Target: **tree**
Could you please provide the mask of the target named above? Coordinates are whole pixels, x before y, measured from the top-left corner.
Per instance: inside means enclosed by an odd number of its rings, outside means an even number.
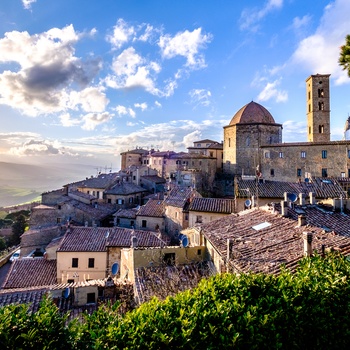
[[[348,76],[350,77],[350,35],[347,35],[346,38],[346,43],[340,47],[340,56],[338,61],[340,66],[342,66],[342,69],[347,71]]]
[[[19,244],[21,235],[23,234],[26,228],[26,217],[22,214],[18,216],[12,226],[12,231],[13,235],[11,241],[12,244],[15,245]]]

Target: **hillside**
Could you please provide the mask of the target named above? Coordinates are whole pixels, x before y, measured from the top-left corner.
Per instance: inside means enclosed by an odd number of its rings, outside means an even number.
[[[94,174],[96,171],[93,166],[78,164],[61,164],[45,166],[43,165],[34,165],[0,162],[0,206],[7,206],[19,204],[35,200],[40,196],[42,192],[53,190],[60,188],[65,184],[81,180]]]

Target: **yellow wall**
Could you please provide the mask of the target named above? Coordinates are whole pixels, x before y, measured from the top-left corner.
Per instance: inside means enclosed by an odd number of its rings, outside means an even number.
[[[84,281],[94,279],[102,279],[106,277],[107,261],[107,252],[61,252],[57,251],[57,283],[66,283],[67,280],[74,279],[75,282],[80,281]],[[88,268],[88,258],[95,258],[94,268]],[[72,258],[78,258],[78,267],[73,269],[72,265]]]

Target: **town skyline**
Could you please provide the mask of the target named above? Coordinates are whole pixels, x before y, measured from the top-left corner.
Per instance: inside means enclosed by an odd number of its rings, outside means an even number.
[[[280,0],[250,1],[243,5],[221,0],[215,4],[179,1],[175,3],[153,0],[145,4],[141,1],[102,1],[51,2],[50,6],[40,0],[4,0],[0,6],[0,111],[2,123],[0,134],[0,161],[37,164],[56,163],[79,163],[111,168],[117,171],[120,167],[120,153],[138,147],[164,150],[185,151],[195,141],[208,138],[219,142],[223,140],[223,128],[241,107],[253,100],[261,104],[269,110],[277,123],[283,124],[283,142],[306,141],[306,126],[305,79],[312,74],[331,74],[331,140],[340,140],[343,136],[344,125],[350,111],[350,80],[338,65],[339,47],[345,42],[350,4],[344,0],[309,2]]]

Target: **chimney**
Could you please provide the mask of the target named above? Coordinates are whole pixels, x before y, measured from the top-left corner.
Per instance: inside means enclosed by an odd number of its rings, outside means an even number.
[[[284,192],[284,201],[288,201],[288,192]]]
[[[306,216],[303,214],[299,215],[298,216],[298,225],[299,227],[304,226],[307,224],[306,220]]]
[[[255,197],[256,196],[252,195],[251,200],[251,208],[254,208],[255,206]]]
[[[131,238],[131,248],[136,248],[137,246],[138,241],[136,236],[133,235]]]
[[[310,257],[312,254],[312,240],[313,236],[312,232],[303,232],[304,248],[304,256],[306,257]]]
[[[288,202],[286,201],[281,201],[281,214],[283,217],[287,217],[288,215]]]
[[[309,192],[310,202],[311,205],[315,205],[316,204],[315,193],[311,192]]]
[[[231,239],[227,239],[227,261],[228,261],[233,258],[233,240]]]
[[[305,194],[303,193],[299,193],[299,204],[302,206],[306,205],[305,204]]]

